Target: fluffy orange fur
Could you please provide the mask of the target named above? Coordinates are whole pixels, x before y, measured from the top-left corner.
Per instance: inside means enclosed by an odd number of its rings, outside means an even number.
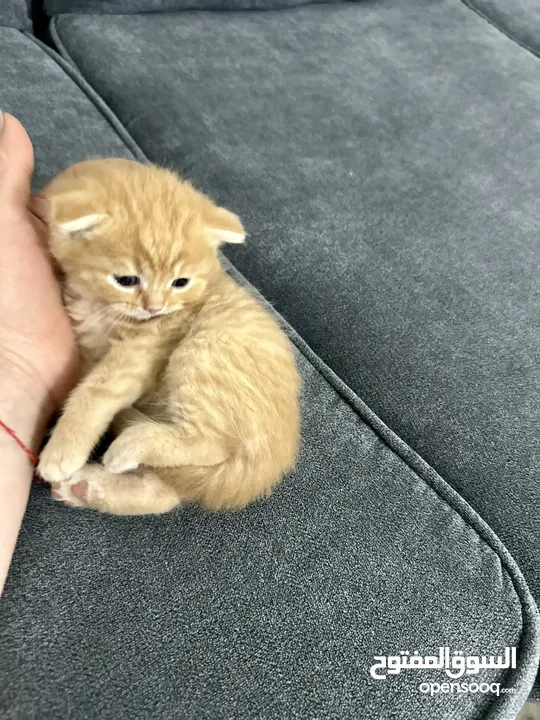
[[[118,514],[164,513],[183,502],[197,502],[209,509],[238,508],[267,493],[294,464],[299,440],[299,379],[290,342],[270,313],[222,270],[217,250],[223,242],[243,242],[245,232],[239,219],[166,169],[119,159],[85,161],[66,170],[43,191],[50,208],[51,251],[64,275],[64,298],[81,347],[84,376],[67,401],[62,415],[40,457],[39,472],[48,482],[60,484],[60,496],[67,502]],[[111,423],[117,435],[99,464],[87,464],[93,448]],[[72,485],[83,482],[87,490],[83,499],[74,496]],[[136,278],[136,284],[126,287],[126,278]],[[170,286],[178,278],[182,287]]]

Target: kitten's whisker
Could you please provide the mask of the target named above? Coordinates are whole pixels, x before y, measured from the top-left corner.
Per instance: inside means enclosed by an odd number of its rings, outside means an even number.
[[[85,318],[79,327],[80,331],[85,332],[92,331],[100,328],[100,322],[105,315],[108,309],[107,307],[103,308],[100,308],[96,311],[90,315]]]

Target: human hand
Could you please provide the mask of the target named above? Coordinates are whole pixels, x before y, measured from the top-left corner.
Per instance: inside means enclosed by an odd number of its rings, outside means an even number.
[[[0,113],[0,418],[35,455],[38,450],[48,421],[53,410],[62,403],[77,377],[77,349],[68,318],[63,307],[59,287],[46,252],[47,230],[39,202],[30,198],[30,188],[34,162],[32,144],[22,125],[13,117]],[[0,429],[0,596],[2,591],[26,505],[33,471],[28,457],[9,435]]]
[[[40,440],[38,426],[45,425],[53,410],[61,404],[76,380],[78,360],[76,345],[70,323],[62,303],[59,286],[46,251],[47,228],[44,216],[45,201],[29,197],[34,161],[32,144],[22,125],[11,115],[3,114],[3,124],[0,115],[0,415],[0,419],[11,425],[23,442],[35,450]]]

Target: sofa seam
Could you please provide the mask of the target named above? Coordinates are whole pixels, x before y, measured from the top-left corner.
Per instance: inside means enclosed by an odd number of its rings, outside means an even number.
[[[421,482],[429,487],[443,504],[450,508],[497,558],[511,583],[514,594],[521,611],[521,622],[520,643],[524,639],[527,624],[531,623],[532,646],[537,648],[536,652],[535,667],[530,687],[534,686],[540,664],[540,612],[526,580],[516,560],[491,526],[467,501],[458,491],[454,488],[426,461],[376,414],[345,381],[340,378],[309,345],[294,327],[278,314],[296,348],[343,402],[351,408],[355,413],[375,434],[383,443]],[[250,290],[255,289],[231,263],[234,274],[241,280],[248,283]],[[272,310],[277,312],[264,297],[256,291],[260,299]]]
[[[113,112],[94,89],[81,75],[77,67],[71,62],[61,55],[57,53],[50,47],[26,30],[21,30],[22,34],[30,40],[48,55],[70,78],[86,96],[110,126],[118,137],[132,154],[135,158],[147,162],[147,159],[141,149]],[[53,26],[52,20],[50,25]]]
[[[506,546],[491,527],[461,495],[458,491],[445,481],[443,477],[380,418],[320,357],[301,336],[299,332],[292,326],[228,259],[224,258],[227,270],[258,297],[260,301],[276,315],[297,349],[322,378],[334,391],[398,458],[426,485],[432,489],[436,496],[471,528],[483,543],[496,556],[510,581],[521,612],[520,645],[529,634],[533,650],[537,648],[533,658],[535,667],[530,670],[532,688],[540,660],[540,613],[527,583],[517,563]],[[145,162],[150,162],[144,152],[119,119],[74,63],[66,47],[59,37],[55,22],[57,18],[52,18],[50,25],[51,36],[61,55],[35,38],[31,38],[65,70],[109,123],[120,139],[124,141],[134,156]],[[527,673],[522,673],[516,680],[527,681]],[[509,703],[520,695],[516,694],[509,697]],[[504,710],[504,695],[501,702]],[[469,0],[460,0],[466,4]]]
[[[535,57],[540,58],[540,51],[535,49],[527,43],[520,39],[512,33],[508,31],[501,25],[499,23],[473,4],[472,0],[461,0],[462,4],[489,24],[514,43],[530,53]]]

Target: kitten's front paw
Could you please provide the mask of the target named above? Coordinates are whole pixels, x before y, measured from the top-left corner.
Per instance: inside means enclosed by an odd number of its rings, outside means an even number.
[[[72,442],[68,443],[54,439],[54,433],[50,440],[40,455],[37,471],[42,478],[50,483],[61,483],[69,478],[86,463],[87,458],[87,454],[76,450]]]
[[[137,469],[141,462],[141,444],[142,440],[139,435],[136,428],[129,428],[120,434],[112,443],[104,455],[102,461],[104,466],[109,472],[117,474]]]

